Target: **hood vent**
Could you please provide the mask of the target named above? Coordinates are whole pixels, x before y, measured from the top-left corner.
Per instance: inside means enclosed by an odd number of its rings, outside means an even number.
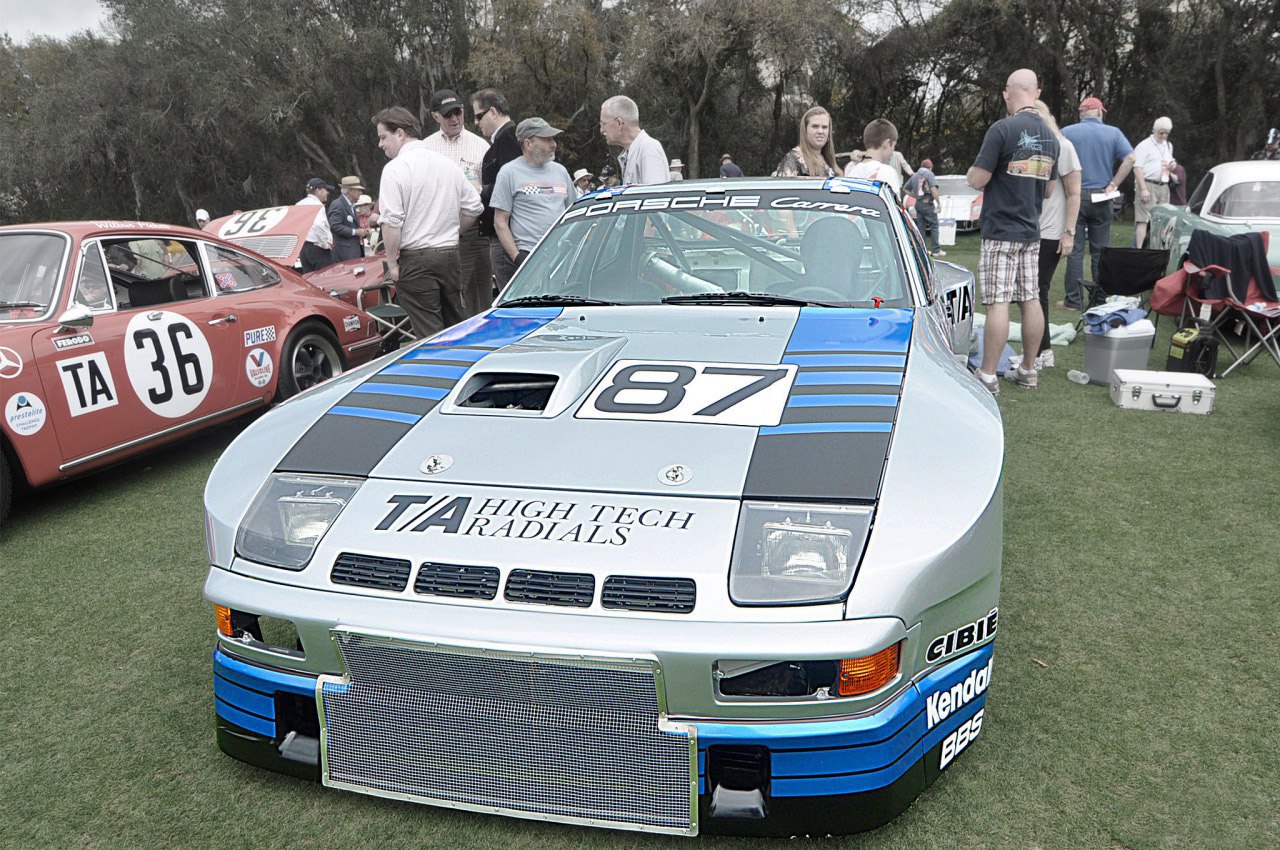
[[[507,601],[587,608],[591,605],[594,595],[594,577],[590,574],[557,572],[516,569],[509,574],[504,595]]]
[[[602,604],[604,608],[669,613],[690,613],[695,608],[696,586],[694,580],[683,578],[654,578],[638,576],[610,576],[605,581],[602,593]]]
[[[470,378],[458,397],[457,406],[461,408],[530,411],[544,412],[558,381],[556,375],[523,373],[481,373]]]
[[[494,567],[462,566],[428,563],[423,563],[414,585],[415,592],[421,594],[460,598],[467,598],[491,600],[496,597],[499,581],[499,570]]]
[[[331,579],[333,583],[380,590],[403,591],[407,584],[411,568],[411,563],[407,560],[365,555],[344,552],[339,555],[332,568]]]

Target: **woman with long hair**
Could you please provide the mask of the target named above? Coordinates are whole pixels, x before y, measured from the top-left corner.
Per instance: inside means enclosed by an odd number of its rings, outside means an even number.
[[[804,113],[799,126],[799,144],[786,154],[773,173],[774,177],[830,177],[838,174],[834,151],[830,116],[826,109],[815,105]]]
[[[1057,163],[1058,176],[1051,182],[1049,191],[1044,200],[1040,222],[1040,245],[1038,275],[1040,303],[1046,317],[1045,331],[1036,359],[1036,369],[1052,368],[1055,364],[1050,339],[1048,316],[1049,293],[1052,279],[1061,257],[1069,255],[1073,247],[1081,194],[1081,167],[1075,147],[1061,132],[1047,105],[1042,100],[1036,100],[1034,106],[1059,143],[1059,155]]]

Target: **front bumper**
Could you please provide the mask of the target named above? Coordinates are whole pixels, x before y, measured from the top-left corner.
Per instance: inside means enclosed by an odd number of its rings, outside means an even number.
[[[735,719],[669,716],[665,720],[691,729],[696,739],[697,800],[687,833],[705,832],[750,835],[841,834],[875,828],[899,815],[980,732],[994,645],[988,644],[924,674],[887,702],[862,714],[787,722],[751,722]],[[317,781],[321,778],[318,676],[302,675],[239,659],[220,647],[214,652],[215,696],[218,744],[230,756],[268,769]],[[563,818],[507,810],[508,814],[554,820]],[[744,760],[760,771],[754,778],[741,769]]]

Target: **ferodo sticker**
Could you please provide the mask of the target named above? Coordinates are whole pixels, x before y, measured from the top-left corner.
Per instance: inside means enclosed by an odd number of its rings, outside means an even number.
[[[61,379],[71,416],[75,417],[118,405],[118,397],[111,370],[105,352],[97,352],[86,355],[57,361],[56,368]]]
[[[53,343],[56,350],[65,350],[71,348],[92,344],[94,340],[91,334],[86,332],[82,332],[71,336],[61,337],[54,337]]]
[[[725,425],[770,426],[779,424],[798,366],[782,364],[770,365],[694,362],[654,362],[623,360],[615,363],[593,390],[576,414],[578,418],[613,419],[644,419]]]
[[[6,421],[15,434],[26,436],[38,432],[43,426],[46,420],[46,409],[41,399],[31,393],[19,392],[10,397],[5,406],[4,414]]]
[[[213,361],[209,344],[199,328],[185,317],[173,312],[160,311],[138,314],[132,318],[126,330],[124,346],[125,364],[130,382],[137,397],[149,410],[164,418],[177,418],[192,412],[207,396],[213,370]]]
[[[966,624],[942,636],[937,637],[929,644],[926,654],[926,661],[931,664],[957,653],[995,634],[998,626],[998,608],[993,608],[988,614],[972,623]]]
[[[271,381],[274,371],[274,364],[269,352],[261,348],[255,348],[249,352],[245,364],[246,374],[250,382],[256,387],[262,388]]]

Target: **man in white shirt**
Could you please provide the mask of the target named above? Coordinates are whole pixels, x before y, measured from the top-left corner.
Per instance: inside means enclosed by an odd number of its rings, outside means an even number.
[[[333,239],[327,215],[327,204],[335,188],[320,177],[309,179],[307,186],[307,195],[295,205],[319,205],[315,219],[305,238],[299,260],[303,274],[326,267],[333,263],[332,252]]]
[[[483,161],[490,144],[477,135],[464,129],[465,103],[453,90],[441,90],[434,94],[431,101],[431,113],[440,130],[423,140],[427,148],[443,155],[458,165],[478,193],[482,188],[481,174]],[[477,226],[473,225],[460,232],[459,246],[464,303],[469,315],[474,315],[488,308],[492,302],[493,286],[488,237],[481,235]]]
[[[1152,209],[1155,205],[1170,202],[1170,174],[1176,163],[1173,157],[1172,145],[1169,139],[1173,123],[1167,116],[1155,119],[1152,135],[1140,142],[1134,149],[1135,201],[1135,242],[1138,247],[1143,247]]]
[[[380,184],[381,227],[386,250],[388,278],[397,284],[397,302],[408,312],[417,336],[430,336],[470,316],[464,305],[458,244],[460,231],[472,226],[483,209],[478,192],[453,161],[427,148],[421,138],[421,127],[417,117],[401,106],[384,109],[374,116],[380,147],[391,161],[383,169]]]
[[[618,157],[622,170],[621,183],[625,185],[666,183],[670,178],[670,168],[662,145],[640,128],[638,107],[631,98],[619,95],[608,99],[602,104],[600,115],[600,130],[609,145],[624,148]]]
[[[895,149],[898,135],[895,125],[883,118],[876,118],[864,128],[863,138],[866,158],[857,164],[851,163],[845,168],[845,176],[880,181],[890,185],[895,197],[900,196],[902,188],[902,176],[899,169],[889,164]]]

